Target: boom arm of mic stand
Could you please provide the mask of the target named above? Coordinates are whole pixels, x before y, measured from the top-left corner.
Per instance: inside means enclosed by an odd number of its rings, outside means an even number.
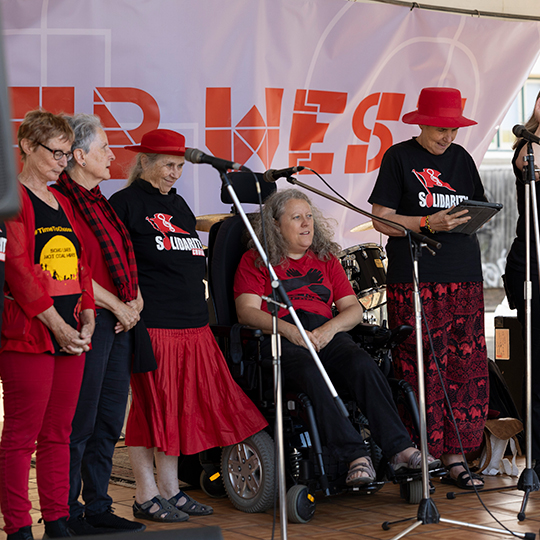
[[[421,244],[425,244],[430,247],[437,249],[441,248],[441,243],[424,235],[417,233],[407,228],[400,224],[390,220],[376,216],[344,201],[298,181],[297,179],[291,176],[287,178],[288,182],[308,190],[309,191],[316,194],[367,217],[384,224],[404,233],[411,236],[412,239]]]
[[[336,405],[344,417],[348,417],[349,414],[319,358],[301,323],[283,286],[270,262],[251,225],[230,181],[224,171],[219,171],[222,180],[228,191],[230,196],[244,223],[261,257],[269,272],[271,280],[272,288],[277,291],[281,300],[286,306],[292,318],[302,337],[304,342],[330,391]]]

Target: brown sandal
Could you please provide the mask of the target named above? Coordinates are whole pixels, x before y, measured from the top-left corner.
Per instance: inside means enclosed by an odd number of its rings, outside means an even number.
[[[367,456],[363,459],[367,460],[359,463],[349,468],[345,482],[348,487],[352,487],[365,484],[371,483],[376,481],[376,474],[370,457]],[[357,473],[365,473],[369,476],[356,476]]]

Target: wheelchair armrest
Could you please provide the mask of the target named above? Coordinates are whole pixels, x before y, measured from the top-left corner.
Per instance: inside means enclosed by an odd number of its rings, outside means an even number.
[[[380,346],[390,338],[391,332],[389,329],[376,325],[371,325],[363,323],[360,323],[352,329],[349,332],[355,341],[362,341],[375,342]]]
[[[244,339],[263,340],[263,334],[262,330],[243,326],[240,331],[240,337]],[[227,325],[223,325],[211,324],[210,327],[215,337],[220,337],[229,338],[230,336],[232,326]]]
[[[411,325],[403,324],[396,327],[391,330],[391,335],[387,345],[389,349],[393,348],[400,344],[411,335],[414,329]]]
[[[387,328],[376,325],[370,325],[361,323],[349,331],[355,341],[359,342],[364,346],[368,346],[389,349],[393,348],[403,342],[413,331],[413,327],[409,325],[401,325],[391,330]]]

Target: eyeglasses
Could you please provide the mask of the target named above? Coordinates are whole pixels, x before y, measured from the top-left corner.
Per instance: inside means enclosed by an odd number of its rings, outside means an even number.
[[[39,142],[38,143],[38,144],[52,153],[54,158],[56,161],[60,161],[64,155],[69,162],[71,160],[73,156],[73,152],[67,152],[67,153],[60,150],[54,150],[50,148]]]

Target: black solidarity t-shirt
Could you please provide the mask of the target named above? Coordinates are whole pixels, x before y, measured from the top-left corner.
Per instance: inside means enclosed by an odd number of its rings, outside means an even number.
[[[430,215],[460,203],[463,199],[485,200],[483,187],[473,159],[464,148],[452,143],[442,155],[430,154],[414,138],[395,145],[388,149],[383,158],[377,180],[369,200],[370,204],[378,204],[396,210],[397,214],[412,216]],[[434,256],[424,249],[419,262],[420,282],[453,282],[482,281],[480,250],[476,235],[439,232],[432,236],[443,245]],[[388,264],[387,283],[412,283],[412,262],[407,238],[390,236],[387,244]]]
[[[130,233],[134,248],[138,269],[139,282],[144,301],[142,316],[148,328],[198,328],[208,323],[208,310],[205,300],[205,290],[203,280],[206,268],[206,261],[202,244],[195,229],[196,219],[185,201],[173,188],[165,195],[146,181],[139,179],[128,187],[112,195],[110,202]]]

